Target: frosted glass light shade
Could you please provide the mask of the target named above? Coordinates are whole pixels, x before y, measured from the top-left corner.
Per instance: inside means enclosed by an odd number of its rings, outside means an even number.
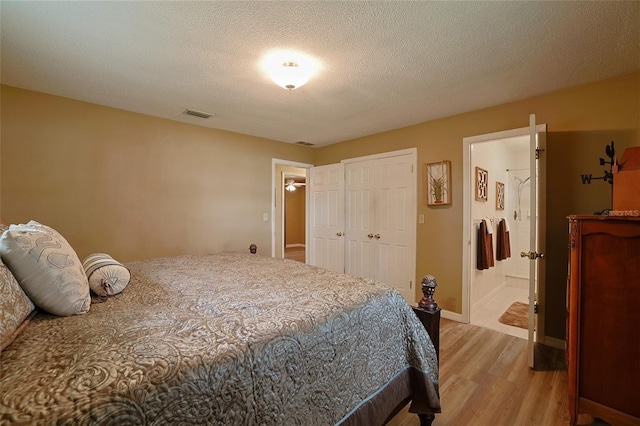
[[[272,80],[278,85],[288,90],[294,90],[309,82],[310,72],[302,67],[297,62],[285,62],[278,66],[273,68],[270,73]]]

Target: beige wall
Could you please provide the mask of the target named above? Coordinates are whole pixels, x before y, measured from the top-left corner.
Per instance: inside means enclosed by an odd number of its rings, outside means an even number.
[[[529,113],[536,113],[538,123],[548,124],[547,149],[548,184],[547,197],[546,323],[547,335],[564,339],[564,299],[566,283],[566,214],[590,213],[610,206],[610,187],[598,180],[588,187],[580,183],[580,173],[602,174],[597,159],[604,155],[604,146],[614,139],[620,154],[624,147],[640,145],[640,72],[500,106],[454,116],[317,149],[312,149],[174,122],[29,91],[3,86],[1,96],[1,213],[6,222],[15,223],[36,219],[51,225],[67,237],[81,258],[94,251],[104,251],[123,261],[156,256],[244,249],[255,242],[263,255],[270,252],[270,223],[262,221],[262,212],[270,212],[271,158],[307,163],[328,164],[350,158],[417,146],[419,164],[444,159],[452,161],[452,205],[427,208],[422,201],[422,183],[418,189],[418,214],[425,214],[425,225],[418,225],[416,280],[429,273],[438,277],[437,299],[443,308],[460,314],[462,286],[462,138],[527,126]]]
[[[108,252],[121,261],[152,257],[231,250],[247,250],[251,243],[257,243],[259,253],[269,255],[271,250],[270,223],[262,220],[263,211],[271,214],[271,191],[272,157],[310,163],[314,153],[313,149],[161,119],[6,86],[1,86],[2,140],[2,215],[8,223],[19,223],[34,219],[54,227],[69,240],[81,259],[92,252]]]
[[[580,173],[602,174],[597,158],[604,156],[604,146],[614,140],[621,155],[624,147],[640,145],[640,72],[605,81],[581,86],[534,98],[458,115],[320,148],[316,154],[316,165],[330,164],[348,158],[413,147],[418,147],[418,164],[445,159],[452,161],[452,202],[450,206],[427,207],[420,200],[417,213],[425,215],[425,225],[418,225],[417,262],[417,281],[425,274],[434,274],[439,284],[435,297],[443,308],[461,314],[462,290],[462,139],[466,137],[528,126],[529,114],[536,113],[538,123],[548,124],[547,149],[548,186],[547,191],[547,247],[546,274],[547,280],[546,301],[546,335],[562,339],[565,333],[564,305],[566,286],[566,215],[574,213],[592,213],[610,206],[610,187],[598,180],[589,186],[582,186],[580,179]],[[422,200],[422,182],[418,189],[418,197]]]

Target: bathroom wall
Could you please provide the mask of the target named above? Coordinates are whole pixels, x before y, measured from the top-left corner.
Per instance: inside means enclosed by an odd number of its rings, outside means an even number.
[[[499,140],[473,144],[471,157],[473,190],[471,194],[471,207],[474,228],[472,234],[472,248],[473,270],[471,275],[470,296],[472,311],[500,288],[518,282],[509,277],[528,277],[528,260],[519,257],[520,249],[524,247],[523,251],[528,251],[529,231],[529,215],[528,182],[522,185],[520,210],[522,211],[522,221],[519,217],[514,221],[514,211],[518,210],[516,189],[511,178],[516,173],[524,180],[529,174],[528,137]],[[478,226],[481,219],[488,221],[493,226],[493,239],[494,266],[484,270],[477,270],[476,265]],[[496,261],[496,233],[498,221],[503,218],[509,219],[511,242],[511,257],[505,260]],[[478,201],[475,196],[476,190],[475,186],[476,166],[488,171],[487,201]],[[498,210],[496,204],[496,181],[505,184],[505,210]]]
[[[516,280],[509,280],[509,278],[513,278],[521,280],[528,280],[529,272],[529,261],[520,257],[520,252],[528,252],[530,247],[530,222],[532,217],[530,207],[530,193],[531,183],[528,179],[530,175],[528,163],[525,168],[521,166],[512,168],[507,172],[505,206],[505,216],[508,218],[510,227],[510,240],[512,257],[506,260],[506,274],[508,278],[508,283],[515,286]],[[524,285],[528,288],[528,282]]]

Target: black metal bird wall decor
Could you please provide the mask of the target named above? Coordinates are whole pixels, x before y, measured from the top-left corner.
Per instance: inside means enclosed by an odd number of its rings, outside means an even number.
[[[592,174],[582,174],[581,176],[582,184],[591,184],[591,180],[602,180],[611,184],[613,183],[613,175],[612,170],[613,166],[617,164],[617,159],[615,153],[614,141],[611,141],[611,144],[605,147],[605,154],[609,159],[607,162],[603,157],[599,158],[600,166],[609,165],[609,170],[605,170],[603,176],[597,177],[593,177]]]

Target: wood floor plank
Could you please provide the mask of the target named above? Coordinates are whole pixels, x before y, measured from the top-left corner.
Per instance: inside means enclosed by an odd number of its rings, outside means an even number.
[[[510,336],[504,335],[499,344],[503,348],[496,360],[492,364],[489,369],[489,373],[508,380],[513,369],[513,365],[518,357],[526,348],[527,342],[523,339],[511,339]]]
[[[567,375],[565,370],[545,371],[535,371],[528,368],[527,347],[526,340],[479,327],[443,319],[441,325],[440,372],[440,389],[442,413],[437,415],[433,425],[461,426],[542,425],[546,426],[565,425],[569,424],[567,393]],[[407,406],[388,425],[393,426],[419,426],[418,416],[408,412]]]

